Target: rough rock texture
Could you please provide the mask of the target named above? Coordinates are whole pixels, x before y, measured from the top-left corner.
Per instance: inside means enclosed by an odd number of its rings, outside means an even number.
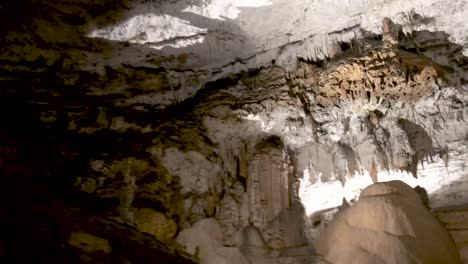
[[[175,236],[177,232],[177,224],[172,220],[168,220],[164,214],[155,211],[149,208],[143,208],[138,210],[136,214],[135,220],[137,229],[144,232],[154,235],[157,239],[161,241],[166,242]]]
[[[317,242],[317,252],[323,256],[325,260],[334,263],[461,263],[455,244],[449,234],[438,221],[424,206],[418,195],[407,185],[400,181],[392,181],[384,183],[377,183],[368,187],[362,191],[360,200],[352,206],[340,213],[319,238]]]
[[[428,204],[434,208],[468,203],[468,134],[467,112],[468,92],[466,1],[370,1],[354,0],[346,1],[248,1],[238,0],[148,1],[126,0],[120,1],[18,0],[0,4],[1,39],[0,44],[0,165],[3,188],[0,215],[6,226],[26,226],[29,220],[44,217],[39,211],[19,210],[15,208],[46,208],[49,201],[59,201],[85,218],[95,217],[129,232],[116,232],[122,236],[132,236],[131,248],[142,247],[143,260],[134,255],[122,257],[134,264],[152,260],[154,248],[169,262],[180,254],[176,238],[208,220],[217,228],[215,248],[254,263],[281,263],[310,262],[314,258],[313,241],[324,229],[335,213],[358,200],[361,190],[374,182],[401,179],[428,192]],[[6,255],[21,256],[22,245],[9,236],[0,242]],[[42,245],[44,249],[67,243],[71,232],[81,231],[70,228]],[[119,240],[83,229],[83,231],[110,241],[112,258],[122,252],[113,248]],[[32,242],[28,247],[38,255],[48,250],[36,250]],[[46,194],[52,196],[49,200],[40,200]],[[29,238],[28,229],[20,233]]]
[[[221,230],[215,219],[211,218],[203,219],[194,224],[191,228],[186,229],[178,235],[177,240],[181,245],[185,246],[186,251],[192,254],[199,256],[201,263],[238,263],[240,264],[249,263],[247,259],[243,255],[238,248],[230,247],[223,247]]]
[[[401,25],[402,32],[409,33],[425,30],[432,32],[445,32],[450,35],[452,42],[460,46],[460,52],[466,54],[466,36],[468,28],[463,20],[467,15],[467,1],[457,0],[448,5],[442,0],[409,1],[399,0],[387,1],[383,0],[373,1],[353,0],[343,3],[339,0],[327,1],[246,0],[141,1],[137,0],[99,1],[94,2],[61,0],[49,1],[30,1],[22,0],[3,4],[0,9],[5,30],[1,60],[8,65],[5,70],[29,70],[33,72],[43,72],[46,68],[54,67],[60,71],[56,76],[71,87],[87,80],[86,87],[90,95],[109,96],[121,105],[145,104],[151,107],[163,108],[191,97],[209,81],[214,81],[228,74],[268,65],[272,63],[293,71],[297,64],[297,57],[307,60],[321,60],[341,54],[344,47],[354,40],[364,37],[369,33],[382,34],[383,30],[380,24],[383,17],[389,17]],[[134,89],[145,85],[145,92],[135,93]],[[129,80],[122,83],[122,77]]]
[[[468,210],[466,210],[466,205],[462,207],[455,207],[437,210],[435,213],[439,219],[444,225],[447,229],[453,238],[459,251],[461,259],[463,263],[468,263]]]
[[[87,233],[81,232],[73,232],[71,234],[68,242],[71,246],[79,248],[85,252],[88,253],[96,252],[97,251],[101,251],[108,254],[111,253],[111,248],[108,240],[97,237]]]

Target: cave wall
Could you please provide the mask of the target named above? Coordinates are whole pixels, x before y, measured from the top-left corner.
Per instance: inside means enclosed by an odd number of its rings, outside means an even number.
[[[399,25],[386,18],[382,24],[370,5],[364,8],[369,16],[360,26],[349,25],[349,16],[342,24],[352,28],[341,32],[319,32],[305,40],[294,42],[309,31],[278,37],[266,31],[252,39],[259,29],[238,26],[243,21],[250,21],[252,9],[240,13],[240,20],[218,20],[179,11],[196,7],[176,1],[161,5],[146,3],[126,2],[69,3],[65,0],[52,3],[21,2],[0,5],[6,36],[2,41],[1,64],[0,116],[2,120],[0,162],[5,188],[2,210],[7,225],[26,225],[29,219],[37,219],[39,229],[49,213],[58,222],[78,223],[44,228],[48,235],[63,232],[58,239],[80,259],[95,258],[87,247],[75,249],[84,231],[100,244],[104,263],[116,258],[141,263],[137,251],[129,256],[118,256],[124,247],[141,248],[146,261],[156,258],[150,251],[167,252],[167,262],[182,256],[181,261],[244,263],[315,261],[314,240],[340,208],[357,200],[362,189],[374,182],[402,179],[413,187],[420,186],[426,190],[431,207],[457,206],[468,203],[468,123],[468,67],[465,46],[458,37],[465,33],[443,27],[415,12],[397,13],[395,0],[384,8]],[[182,37],[184,24],[175,24],[176,32],[155,40],[151,30],[135,39],[131,26],[148,21],[139,16],[144,12],[158,17],[156,22],[170,23],[159,15],[167,13],[201,27],[208,24],[208,31]],[[406,4],[403,9],[415,7],[440,18],[439,0],[428,3]],[[197,39],[205,34],[210,41],[190,48],[152,48]],[[464,0],[448,7],[453,13],[452,22],[464,14]],[[8,20],[21,3],[26,13],[18,17],[22,22],[14,24]],[[118,243],[120,233],[114,230],[130,230],[130,241]],[[336,0],[326,4],[319,1],[309,7],[316,11],[328,5],[337,7]],[[91,226],[96,223],[115,228],[101,233]],[[70,216],[64,219],[53,214],[52,210],[66,210]],[[223,47],[219,42],[234,40],[243,44]],[[41,244],[43,235],[36,234],[29,245]],[[10,237],[4,241],[6,252],[18,246],[9,244]],[[315,22],[309,15],[304,17],[303,24]],[[15,208],[38,208],[32,212],[25,209],[14,213]],[[137,17],[135,24],[120,21]],[[277,10],[279,4],[275,2],[267,10]],[[297,3],[291,3],[296,11],[304,7]],[[129,35],[119,35],[123,26]],[[306,51],[293,53],[310,44]]]

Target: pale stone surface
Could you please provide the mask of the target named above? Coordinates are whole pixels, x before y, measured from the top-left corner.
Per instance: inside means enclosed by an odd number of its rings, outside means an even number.
[[[433,208],[454,206],[465,204],[468,199],[468,193],[464,190],[468,190],[467,172],[463,168],[467,161],[468,149],[466,143],[462,142],[448,143],[449,150],[447,155],[452,158],[448,161],[447,165],[441,157],[435,156],[432,160],[428,159],[417,165],[418,179],[414,178],[411,173],[397,170],[379,171],[377,175],[377,179],[382,182],[394,180],[401,180],[408,184],[412,187],[421,186],[428,192],[430,204]],[[372,183],[368,172],[365,171],[363,175],[346,176],[346,181],[344,189],[338,181],[331,182],[321,181],[312,184],[307,170],[307,176],[301,182],[301,188],[300,195],[306,209],[308,216],[318,211],[339,206],[342,204],[342,198],[345,197],[349,200],[358,198],[360,191]]]
[[[451,1],[448,5],[443,0],[407,1],[400,0],[388,1],[375,1],[353,0],[344,3],[340,0],[326,1],[307,0],[303,1],[267,0],[244,1],[232,0],[201,1],[190,2],[179,0],[149,2],[129,1],[123,6],[116,5],[95,17],[84,7],[63,2],[43,4],[49,9],[51,5],[61,13],[53,17],[54,22],[38,18],[33,21],[33,33],[44,42],[81,46],[84,37],[112,40],[113,45],[101,53],[84,48],[69,52],[72,57],[66,59],[64,68],[89,72],[97,72],[102,75],[106,75],[106,67],[118,69],[128,74],[121,64],[155,68],[164,67],[170,76],[169,89],[158,89],[153,85],[144,85],[153,92],[121,100],[120,105],[147,104],[162,108],[189,98],[202,88],[204,83],[218,79],[228,74],[271,64],[272,60],[291,71],[296,69],[298,57],[307,60],[320,60],[341,55],[340,43],[349,43],[370,33],[380,34],[384,31],[380,25],[383,17],[389,17],[407,33],[422,30],[447,32],[450,39],[461,46],[462,52],[466,53],[466,36],[468,28],[464,20],[468,12],[466,0]],[[1,58],[18,61],[22,58],[32,62],[42,57],[49,66],[62,59],[60,53],[42,46],[21,33],[7,32],[6,39],[10,42],[14,57],[6,54]],[[92,87],[93,95],[120,94],[133,88],[131,84],[110,83],[104,87]],[[83,13],[84,26],[77,27],[63,18],[62,14]],[[67,72],[59,75],[68,83],[76,83],[81,79],[74,73]]]
[[[90,30],[89,36],[139,44],[145,44],[158,49],[168,47],[162,51],[165,56],[188,53],[192,56],[191,63],[207,67],[218,67],[239,58],[244,62],[233,63],[232,68],[239,69],[245,64],[250,66],[267,63],[275,58],[281,66],[292,67],[293,63],[292,56],[298,56],[308,59],[320,59],[334,54],[339,41],[347,41],[361,34],[360,29],[381,34],[383,28],[376,26],[385,16],[403,25],[404,32],[410,32],[417,29],[446,30],[459,45],[467,43],[463,37],[468,30],[462,19],[466,14],[466,1],[458,0],[446,5],[441,0],[419,1],[372,1],[354,0],[343,3],[337,0],[331,1],[312,1],[259,0],[249,1],[227,0],[202,1],[188,5],[183,1],[175,1],[159,3],[154,2],[141,4],[135,3],[127,10],[123,19],[112,25]],[[142,15],[148,10],[152,10],[151,15]],[[417,18],[416,14],[423,18],[436,18],[426,20]],[[457,25],[455,30],[450,24]],[[259,55],[250,58],[254,53]]]
[[[180,177],[182,188],[182,193],[185,194],[192,192],[200,194],[204,194],[208,192],[220,190],[221,178],[220,180],[221,169],[218,165],[209,160],[200,153],[192,151],[183,152],[175,148],[170,148],[160,152],[155,152],[159,159],[160,158],[162,163],[172,175]]]
[[[112,250],[108,240],[103,238],[98,237],[88,233],[81,231],[76,232],[72,232],[69,237],[68,244],[72,246],[80,249],[87,253],[92,253],[101,251],[105,253],[111,253]]]
[[[269,250],[265,241],[259,229],[251,225],[245,227],[236,234],[236,240],[237,244],[243,251],[246,255],[251,256],[264,256],[269,254]]]
[[[370,186],[363,191],[362,198],[356,203],[339,214],[320,237],[317,243],[317,252],[331,263],[410,263],[416,262],[427,263],[461,263],[454,243],[449,234],[433,215],[425,208],[416,193],[407,185],[400,181],[393,181],[385,183],[378,183]]]
[[[202,219],[195,223],[192,227],[182,230],[176,238],[177,242],[184,246],[186,251],[191,254],[203,254],[209,250],[217,246],[220,242],[222,238],[222,234],[216,219],[212,218]]]
[[[204,264],[215,264],[219,263],[228,264],[245,264],[249,263],[238,248],[228,247],[223,247],[222,242],[222,235],[221,230],[217,222],[214,218],[206,218],[195,223],[192,227],[182,230],[177,237],[177,242],[182,245],[188,254],[196,255],[200,258],[200,262]]]
[[[288,157],[283,148],[282,142],[280,138],[267,138],[260,142],[256,147],[257,151],[249,160],[249,176],[247,186],[250,202],[249,208],[251,209],[250,215],[253,225],[259,228],[263,228],[276,217],[284,209],[289,208],[291,195],[289,190],[290,184],[290,171]]]

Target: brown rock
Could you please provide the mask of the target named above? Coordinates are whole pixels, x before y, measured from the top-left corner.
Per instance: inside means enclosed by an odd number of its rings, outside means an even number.
[[[69,245],[80,249],[87,253],[92,253],[96,252],[101,251],[105,253],[111,253],[111,248],[108,240],[103,238],[98,237],[85,232],[80,231],[78,232],[72,232],[68,241]]]
[[[468,263],[468,211],[465,206],[465,208],[455,208],[448,210],[440,210],[435,212],[441,222],[443,223],[450,233],[454,240],[458,249],[463,263]]]
[[[395,45],[397,43],[396,30],[395,24],[392,22],[390,18],[386,17],[384,17],[383,20],[383,40],[385,45],[391,46]]]
[[[464,209],[466,210],[457,210],[439,211],[438,210],[437,215],[440,221],[445,225],[447,229],[467,229],[468,231],[468,210]]]
[[[144,232],[154,235],[158,240],[162,241],[166,241],[174,237],[177,231],[177,224],[172,220],[167,218],[163,213],[157,212],[152,209],[148,208],[142,208],[136,213],[135,217],[135,221],[137,229]]]
[[[452,236],[459,250],[459,253],[463,263],[468,263],[468,229],[463,229],[465,230],[453,230],[449,232]]]
[[[432,214],[426,209],[417,194],[407,185],[399,180],[390,182],[374,184],[362,191],[361,198],[357,203],[340,213],[319,238],[317,244],[317,252],[331,263],[437,263],[461,263],[454,242],[448,233]]]

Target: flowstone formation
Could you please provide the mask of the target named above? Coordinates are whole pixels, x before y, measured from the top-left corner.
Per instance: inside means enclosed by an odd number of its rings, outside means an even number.
[[[0,257],[12,262],[83,263],[324,263],[344,260],[357,249],[361,257],[376,260],[372,252],[361,252],[353,234],[346,237],[352,245],[343,254],[326,240],[329,233],[339,237],[342,221],[378,195],[367,193],[382,182],[400,180],[411,186],[401,185],[410,201],[391,193],[390,210],[405,213],[388,221],[389,226],[405,225],[392,240],[405,254],[386,252],[378,258],[412,259],[412,249],[421,261],[427,260],[422,244],[434,249],[416,223],[427,223],[427,229],[441,230],[438,234],[448,261],[458,261],[453,242],[427,210],[435,209],[455,239],[461,258],[466,259],[465,233],[450,229],[454,226],[446,208],[464,208],[468,202],[468,77],[466,1],[359,1],[246,1],[93,1],[22,1],[0,4],[0,20],[5,24],[0,56],[0,114],[4,125],[0,131],[0,161],[4,190],[0,214],[5,227],[18,226],[17,233],[0,238]],[[385,212],[364,210],[377,218],[356,220],[355,229],[370,224],[385,236],[388,229],[378,225]],[[410,187],[416,190],[423,199],[416,198]]]

